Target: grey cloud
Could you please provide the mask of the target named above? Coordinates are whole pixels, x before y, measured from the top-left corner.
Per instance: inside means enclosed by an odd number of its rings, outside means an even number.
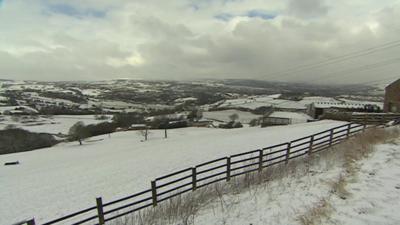
[[[193,35],[191,31],[185,26],[181,24],[174,24],[172,25],[162,21],[158,18],[149,16],[143,17],[131,16],[132,25],[136,28],[135,30],[144,34],[149,37],[157,39],[162,39],[167,38],[176,40],[178,39]]]
[[[36,14],[30,15],[24,10],[24,20],[31,20],[30,28],[26,29],[20,21],[14,21],[8,17],[0,17],[8,22],[7,32],[2,31],[0,47],[0,78],[55,80],[91,80],[126,77],[135,78],[168,79],[229,78],[251,78],[273,80],[337,83],[344,83],[370,80],[379,77],[391,77],[399,68],[394,64],[385,68],[348,74],[338,74],[322,79],[320,78],[350,68],[373,63],[398,56],[398,48],[335,65],[287,74],[279,73],[300,65],[314,63],[351,52],[367,48],[398,39],[400,32],[390,28],[398,26],[399,7],[392,6],[376,11],[376,4],[365,7],[364,11],[372,10],[372,13],[352,15],[347,5],[329,5],[330,14],[326,16],[328,6],[318,1],[298,1],[285,6],[287,11],[282,8],[271,8],[270,11],[281,12],[277,17],[266,20],[246,17],[234,17],[227,21],[216,21],[213,16],[220,12],[228,12],[235,15],[252,7],[252,0],[235,2],[235,7],[244,6],[231,11],[225,8],[214,7],[207,12],[205,7],[196,12],[188,11],[186,2],[182,0],[174,5],[162,3],[162,7],[157,5],[157,1],[134,3],[120,0],[110,11],[106,18],[77,20],[66,17],[54,15],[44,18]],[[100,8],[107,6],[107,1],[99,1]],[[90,1],[85,1],[84,7],[91,7]],[[22,0],[19,5],[15,5],[15,14],[21,5]],[[80,4],[77,0],[72,0],[70,4]],[[309,19],[308,15],[314,15],[313,19]],[[0,25],[5,24],[0,19]],[[39,20],[41,25],[34,22]],[[167,12],[163,7],[168,7]]]
[[[288,7],[288,11],[289,13],[299,17],[306,18],[310,18],[323,16],[327,14],[330,8],[326,5],[325,0],[289,0]]]

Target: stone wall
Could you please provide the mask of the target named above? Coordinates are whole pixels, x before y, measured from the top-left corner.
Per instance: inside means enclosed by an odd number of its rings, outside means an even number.
[[[385,93],[384,112],[394,112],[399,113],[400,111],[400,79],[387,86],[387,88],[386,86]]]

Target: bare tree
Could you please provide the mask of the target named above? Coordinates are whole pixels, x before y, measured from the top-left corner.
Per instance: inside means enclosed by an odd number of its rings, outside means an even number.
[[[229,119],[233,122],[235,122],[238,118],[239,120],[239,115],[236,113],[232,114],[229,116]]]
[[[144,137],[146,142],[148,139],[149,132],[147,126],[146,129],[142,130],[140,130],[138,131],[139,135]]]
[[[203,117],[203,115],[202,111],[198,108],[193,108],[195,109],[191,110],[187,116],[187,120],[188,119],[191,121],[197,121]]]
[[[76,123],[69,129],[69,135],[72,140],[77,140],[81,146],[82,144],[82,140],[90,136],[88,129],[87,129],[82,121],[80,121]]]

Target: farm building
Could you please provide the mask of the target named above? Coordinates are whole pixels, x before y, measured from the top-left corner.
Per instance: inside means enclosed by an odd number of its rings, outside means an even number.
[[[361,103],[345,103],[325,102],[317,102],[310,104],[308,107],[308,115],[316,119],[321,118],[319,117],[326,113],[347,112],[378,112],[381,110],[379,106],[371,104]]]
[[[392,83],[385,88],[385,97],[384,108],[384,112],[394,112],[399,113],[400,111],[400,79],[398,79],[398,80]]]
[[[213,125],[213,121],[211,120],[205,119],[201,119],[196,121],[190,122],[190,126],[197,127],[211,127]]]
[[[261,126],[262,127],[272,126],[283,125],[287,125],[291,124],[291,119],[289,118],[271,117],[265,117],[262,119]]]

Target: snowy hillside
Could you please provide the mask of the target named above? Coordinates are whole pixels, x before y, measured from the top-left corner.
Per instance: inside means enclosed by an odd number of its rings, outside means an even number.
[[[16,119],[19,121],[13,121],[16,117],[8,116],[4,116],[0,117],[4,120],[0,120],[0,129],[3,129],[9,125],[13,125],[13,126],[27,130],[33,132],[44,133],[59,134],[57,133],[67,134],[71,126],[75,124],[76,122],[80,121],[84,122],[85,125],[101,123],[109,120],[96,120],[94,115],[81,115],[77,116],[71,115],[57,115],[52,117],[44,116],[37,116],[37,118],[26,117],[26,120],[21,117]],[[111,116],[108,117],[111,118]]]
[[[168,139],[163,139],[163,131],[152,130],[148,142],[141,142],[142,138],[136,131],[115,133],[111,137],[105,136],[99,136],[81,146],[76,143],[61,144],[51,148],[28,152],[5,155],[0,155],[0,166],[9,161],[19,161],[21,165],[1,167],[0,172],[0,179],[2,187],[0,191],[0,224],[8,224],[34,216],[39,223],[49,220],[86,207],[94,205],[96,197],[102,196],[105,201],[128,195],[149,188],[150,180],[161,175],[219,157],[280,143],[302,137],[344,124],[343,122],[329,121],[321,121],[316,123],[266,128],[249,128],[226,130],[203,128],[190,128],[170,130]]]
[[[269,225],[286,224],[297,225],[320,224],[333,225],[338,224],[349,225],[382,224],[389,225],[400,224],[400,216],[398,212],[400,205],[400,138],[396,140],[374,146],[374,152],[367,157],[359,161],[354,161],[354,171],[348,172],[349,168],[345,167],[341,158],[332,151],[321,157],[317,157],[312,164],[307,161],[300,162],[295,168],[287,169],[292,172],[283,172],[282,178],[275,179],[268,181],[265,185],[255,186],[239,193],[224,194],[196,214],[193,225],[212,225],[227,224],[232,225],[255,224]],[[348,151],[345,147],[343,150]]]
[[[375,151],[370,158],[363,160],[358,163],[359,169],[356,180],[350,183],[347,187],[351,195],[348,199],[343,200],[335,196],[332,200],[331,204],[334,209],[333,213],[330,218],[326,222],[330,224],[349,224],[353,225],[374,224],[400,224],[400,214],[397,212],[400,207],[400,153],[400,139],[396,142],[378,145]]]
[[[318,224],[333,225],[339,224],[348,225],[383,224],[388,225],[400,224],[400,215],[398,211],[400,204],[400,139],[392,140],[387,143],[375,145],[373,153],[359,161],[354,161],[354,171],[348,172],[349,168],[343,165],[343,158],[331,151],[309,163],[310,159],[299,163],[291,168],[283,168],[290,171],[282,174],[264,184],[243,190],[239,193],[231,191],[217,198],[197,213],[193,220],[193,225],[218,225],[222,224],[237,225],[249,224],[258,225],[279,225],[283,224],[300,225]],[[343,150],[348,151],[345,147]]]

